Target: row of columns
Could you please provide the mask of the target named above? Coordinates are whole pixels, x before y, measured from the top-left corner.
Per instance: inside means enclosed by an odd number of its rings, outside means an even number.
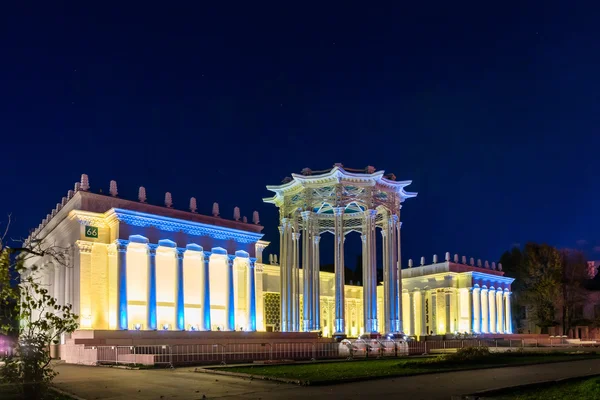
[[[405,327],[408,334],[424,336],[432,333],[437,334],[449,333],[457,331],[461,332],[466,331],[460,327],[467,326],[468,333],[512,333],[511,296],[511,292],[498,288],[468,288],[445,290],[420,290],[409,292],[409,311],[408,326]],[[439,318],[443,318],[443,324],[445,332],[438,332]],[[441,303],[445,305],[445,309],[438,310],[438,296],[443,296]],[[462,307],[461,301],[468,301],[467,307]],[[466,325],[460,323],[464,318],[468,321]],[[466,309],[466,315],[460,312]]]
[[[485,287],[482,288],[476,287],[472,289],[472,296],[474,304],[473,313],[473,331],[477,333],[512,333],[511,296],[511,292],[501,288],[495,289],[493,286],[489,288]]]
[[[227,283],[226,287],[225,306],[226,321],[225,330],[235,330],[235,311],[233,265],[235,256],[205,252],[198,245],[188,245],[187,248],[173,248],[173,255],[175,259],[175,299],[174,316],[176,330],[185,330],[184,276],[183,261],[185,252],[190,251],[201,254],[202,258],[201,280],[204,284],[200,286],[203,312],[198,329],[203,330],[211,330],[210,263],[211,256],[224,256],[226,263],[225,274]],[[126,240],[117,240],[115,244],[117,265],[117,288],[116,292],[117,318],[117,328],[123,330],[131,329],[128,316],[127,267],[127,253],[130,242]],[[152,330],[163,329],[157,325],[156,265],[156,251],[159,245],[155,244],[146,244],[148,273],[146,319],[145,329]],[[91,256],[92,244],[79,240],[75,249],[73,268],[66,268],[65,273],[64,287],[66,302],[73,298],[73,281],[78,281],[78,273],[80,269],[76,267],[80,262],[82,254]],[[247,282],[247,316],[248,330],[256,331],[256,293],[255,260],[248,257]],[[60,291],[61,284],[57,284],[54,289]]]
[[[281,259],[281,331],[317,330],[321,329],[320,314],[319,261],[319,244],[320,240],[317,219],[311,211],[300,212],[303,221],[299,227],[298,219],[282,218],[280,227]],[[380,326],[377,315],[376,219],[377,210],[365,210],[362,239],[363,243],[363,286],[364,322],[365,332],[377,332],[383,328],[390,332],[402,332],[400,290],[401,292],[400,267],[400,223],[397,215],[387,215],[382,224],[384,283],[384,326]],[[333,208],[335,313],[334,320],[334,334],[343,335],[346,331],[345,303],[344,244],[344,207]],[[303,299],[304,306],[301,325],[299,311],[299,238],[302,237]]]

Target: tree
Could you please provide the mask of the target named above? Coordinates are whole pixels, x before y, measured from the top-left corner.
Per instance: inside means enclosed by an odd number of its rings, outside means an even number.
[[[523,298],[522,298],[524,282],[523,252],[517,247],[513,247],[510,251],[506,251],[500,258],[499,262],[502,264],[505,274],[516,279],[511,285],[512,294],[511,309],[511,315],[513,319],[513,326],[519,331],[523,330],[522,321],[526,316],[523,316],[521,311],[526,305]]]
[[[576,312],[581,309],[587,298],[585,284],[589,278],[588,273],[588,263],[583,253],[578,250],[561,250],[561,269],[562,275],[560,284],[561,288],[562,323],[563,331],[563,335],[567,335],[570,329],[574,327],[583,317],[582,313]]]
[[[522,273],[523,281],[523,299],[531,306],[533,313],[533,319],[536,324],[542,328],[542,332],[546,334],[548,327],[557,325],[555,318],[556,312],[555,306],[560,297],[560,285],[562,277],[562,260],[559,251],[553,247],[546,244],[527,243],[524,248]]]
[[[49,268],[53,268],[52,263],[57,263],[62,268],[66,268],[64,250],[56,247],[44,247],[41,240],[33,240],[25,247],[11,248],[3,244],[4,235],[0,240],[0,306],[5,312],[5,318],[0,326],[0,333],[6,334],[17,333],[16,355],[8,357],[4,360],[5,364],[0,371],[0,375],[5,382],[17,385],[21,390],[25,399],[39,400],[45,397],[50,384],[56,373],[51,367],[50,344],[58,344],[62,333],[72,333],[78,326],[78,316],[72,313],[72,306],[68,304],[63,306],[59,305],[57,301],[39,281],[40,266],[36,265],[29,269],[25,269],[25,261],[32,258],[51,260]],[[19,275],[17,283],[10,280],[13,272]],[[12,321],[19,321],[16,326]]]

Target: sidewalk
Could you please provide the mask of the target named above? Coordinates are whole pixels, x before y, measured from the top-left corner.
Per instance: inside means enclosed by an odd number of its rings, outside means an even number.
[[[96,399],[125,400],[160,399],[176,398],[178,400],[193,399],[230,397],[267,400],[274,399],[338,398],[343,399],[360,399],[390,396],[414,399],[442,399],[449,400],[452,396],[499,388],[587,375],[600,374],[600,360],[583,360],[571,362],[443,373],[316,387],[305,387],[254,380],[250,381],[232,377],[209,375],[193,372],[193,368],[184,368],[173,370],[128,370],[67,365],[58,365],[56,369],[61,373],[55,381],[59,388],[88,400]]]

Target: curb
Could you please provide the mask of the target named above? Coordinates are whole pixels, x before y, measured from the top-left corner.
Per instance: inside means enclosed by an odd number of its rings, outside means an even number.
[[[332,386],[332,385],[385,379],[406,378],[414,376],[437,374],[441,374],[486,369],[520,367],[537,365],[574,362],[583,361],[598,358],[598,357],[583,357],[579,360],[557,360],[545,362],[536,362],[517,364],[501,364],[493,366],[475,366],[451,370],[435,371],[428,371],[405,375],[396,375],[365,377],[360,377],[344,379],[339,379],[328,381],[322,381],[312,382],[308,380],[293,379],[250,374],[235,372],[229,372],[220,370],[228,367],[212,368],[195,368],[194,372],[199,372],[218,375],[222,375],[248,379],[255,379],[279,382],[304,386]],[[499,390],[505,388],[500,388],[492,390]]]
[[[470,394],[452,396],[450,400],[482,400],[486,399],[490,396],[497,396],[509,391],[533,389],[539,387],[544,387],[550,384],[555,384],[575,382],[595,377],[600,377],[600,373],[592,373],[594,374],[584,375],[574,377],[551,380],[526,384],[491,389]]]
[[[50,389],[51,390],[56,392],[62,395],[67,396],[75,400],[87,400],[83,398],[78,396],[71,393],[58,388],[55,386],[51,386]]]
[[[217,369],[201,368],[195,368],[194,372],[235,377],[249,379],[251,380],[254,379],[271,381],[275,381],[289,384],[304,385],[310,385],[310,382],[297,379],[290,379],[286,378],[272,377],[261,375],[257,375],[241,373],[233,372],[221,371]]]

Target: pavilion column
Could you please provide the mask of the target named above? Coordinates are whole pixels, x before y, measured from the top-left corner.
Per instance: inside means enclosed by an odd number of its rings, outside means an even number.
[[[427,309],[426,305],[427,301],[426,300],[427,293],[424,289],[421,292],[421,308],[420,312],[421,318],[421,323],[420,332],[421,336],[426,336],[430,333],[428,332],[427,331]]]
[[[450,294],[450,319],[451,317],[450,326],[450,332],[457,332],[458,330],[459,317],[458,312],[459,309],[457,305],[458,303],[458,294],[457,289],[452,288]]]
[[[181,330],[185,330],[184,298],[184,284],[183,263],[183,259],[184,249],[175,248],[176,266],[176,271],[175,286],[176,300],[175,313],[176,329]]]
[[[147,305],[147,318],[146,329],[151,330],[157,330],[157,313],[156,290],[156,250],[158,246],[154,244],[148,244],[148,282]]]
[[[233,260],[234,259],[227,257],[226,260],[226,269],[225,273],[226,277],[225,304],[226,326],[227,331],[235,331],[235,313],[234,290]]]
[[[203,288],[203,296],[200,297],[203,299],[203,318],[202,320],[203,326],[200,327],[201,330],[211,330],[211,319],[210,284],[210,254],[204,252],[203,267],[203,280],[202,284]]]
[[[283,218],[281,221],[281,226],[279,227],[280,237],[280,329],[283,333],[289,331],[288,326],[288,315],[287,299],[288,297],[287,280],[287,219]]]
[[[305,211],[301,213],[303,221],[302,252],[303,287],[303,331],[307,332],[314,329],[314,307],[313,303],[314,299],[313,292],[314,281],[313,276],[314,271],[312,265],[313,260],[312,255],[313,248],[311,245],[311,211]]]
[[[488,289],[484,286],[480,291],[481,315],[481,333],[490,333],[489,322],[489,308],[488,301],[489,297],[488,293]]]
[[[313,261],[312,265],[313,269],[313,292],[312,290],[313,298],[313,328],[316,330],[321,330],[320,307],[320,249],[319,245],[320,241],[320,237],[317,230],[314,234],[312,238],[312,243],[313,249],[312,253]]]
[[[398,280],[398,274],[396,232],[396,228],[397,216],[391,214],[384,225],[382,232],[383,239],[384,281],[384,311],[385,329],[389,332],[397,332],[401,329],[398,310],[401,303],[398,294],[399,285]]]
[[[128,242],[124,240],[117,240],[116,246],[118,254],[117,261],[118,265],[117,270],[118,271],[117,276],[118,298],[117,302],[119,311],[118,318],[119,323],[118,325],[120,330],[128,330],[128,318],[127,295],[127,248]]]
[[[344,238],[343,219],[344,207],[336,207],[334,210],[334,239],[335,249],[334,249],[335,265],[335,334],[341,335],[345,335],[345,293],[344,260]]]
[[[505,332],[509,334],[512,334],[512,325],[511,304],[511,292],[506,291],[505,293],[504,291],[505,311]]]
[[[473,331],[475,333],[482,333],[481,310],[481,289],[477,287],[473,287],[473,308],[474,306]]]
[[[433,333],[434,334],[438,334],[437,329],[437,294],[436,290],[432,290],[431,293],[431,300],[430,304],[431,310],[431,320],[430,329]]]
[[[364,232],[362,236],[363,246],[363,310],[365,333],[378,332],[377,311],[377,280],[376,265],[374,261],[376,259],[375,248],[376,233],[375,218],[377,213],[376,210],[365,210]]]
[[[415,336],[417,335],[416,322],[417,318],[417,314],[416,301],[415,296],[418,296],[418,293],[410,290],[409,295],[409,328],[408,333]]]
[[[58,305],[63,306],[65,303],[64,297],[65,287],[65,266],[56,264],[54,267],[54,297],[56,300]]]
[[[69,257],[69,261],[68,261],[65,269],[65,273],[64,296],[64,305],[71,304],[71,306],[73,302],[72,297],[72,283],[73,271],[73,267],[70,259],[73,257]]]
[[[292,313],[293,317],[292,324],[292,331],[296,332],[300,331],[300,306],[299,302],[300,298],[299,288],[299,242],[301,235],[299,232],[292,233],[293,245],[292,275],[292,287],[293,291],[292,302]]]
[[[505,332],[504,325],[504,305],[503,292],[502,288],[498,288],[496,293],[497,307],[497,332],[499,333],[503,333]]]
[[[488,298],[489,315],[489,333],[497,333],[496,326],[496,291],[493,286],[488,289],[489,299]]]
[[[248,295],[247,304],[247,319],[249,331],[256,331],[256,294],[255,271],[255,260],[251,258],[248,262],[248,266],[247,270],[248,274],[248,280],[247,278],[248,286],[247,291]]]
[[[468,288],[468,322],[468,333],[472,333],[473,331],[474,308],[473,289],[474,288]]]
[[[394,304],[395,310],[396,328],[396,332],[403,332],[403,318],[402,314],[403,310],[402,303],[402,298],[400,295],[402,292],[401,256],[401,228],[402,222],[399,221],[399,215],[393,215],[392,218],[394,221],[394,226],[395,240],[392,244],[394,247],[393,260],[393,264],[394,279],[392,283],[395,295],[395,300]],[[411,321],[411,329],[414,326]]]
[[[445,296],[445,326],[444,324],[445,329],[445,333],[451,333],[451,325],[452,327],[451,318],[452,318],[451,311],[451,292],[447,290],[446,289]]]

